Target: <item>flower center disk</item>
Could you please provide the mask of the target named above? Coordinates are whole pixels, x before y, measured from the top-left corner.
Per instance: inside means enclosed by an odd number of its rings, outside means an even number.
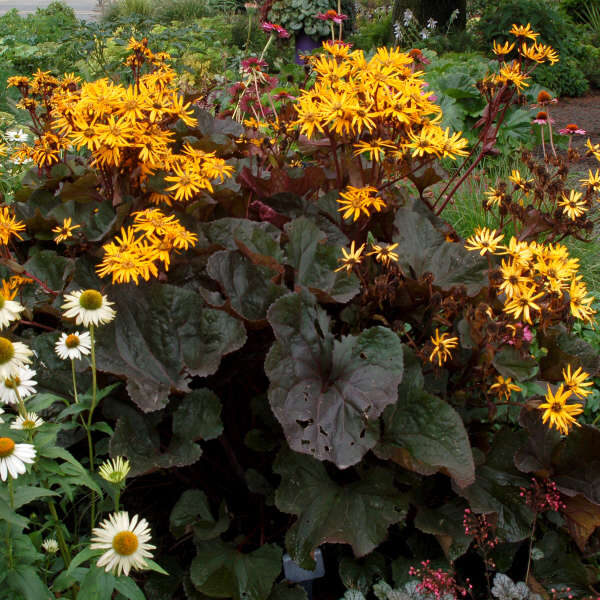
[[[139,544],[138,537],[133,533],[128,531],[124,531],[116,534],[113,539],[112,544],[113,550],[118,554],[122,556],[128,556],[132,554],[137,550]]]
[[[73,334],[71,334],[66,337],[65,342],[66,347],[70,349],[75,348],[77,348],[80,344],[80,340],[78,336]]]
[[[11,341],[4,337],[0,337],[0,364],[5,364],[9,362],[13,358],[15,354],[15,350],[13,345]]]
[[[87,310],[97,310],[102,307],[103,302],[102,300],[102,296],[97,290],[88,289],[83,292],[79,298],[79,302],[81,307]]]
[[[0,437],[0,458],[4,458],[9,456],[13,453],[15,446],[15,442],[10,438],[4,437]]]

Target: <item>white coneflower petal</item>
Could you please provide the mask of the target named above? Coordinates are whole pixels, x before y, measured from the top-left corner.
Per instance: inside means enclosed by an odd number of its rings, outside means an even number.
[[[17,374],[19,369],[31,362],[32,351],[24,344],[20,342],[11,342],[8,338],[0,337],[0,379],[12,377]]]
[[[25,309],[20,303],[5,297],[0,291],[0,328],[2,329],[8,326],[12,322],[20,318],[20,313]]]
[[[37,392],[35,388],[37,383],[33,378],[37,373],[25,365],[17,370],[16,374],[11,377],[0,379],[0,402],[6,404],[14,404],[18,403],[17,391],[22,401]]]
[[[35,412],[28,412],[25,417],[20,415],[11,423],[10,428],[16,430],[31,430],[36,429],[44,424],[44,420],[38,416]]]
[[[109,301],[106,296],[95,290],[89,289],[87,290],[81,290],[65,295],[65,303],[61,306],[65,311],[64,316],[68,318],[75,318],[76,324],[88,327],[92,324],[97,325],[108,323],[114,319],[116,312],[111,307],[113,303]]]
[[[2,423],[4,423],[4,419],[0,416],[0,425]],[[0,415],[2,414],[4,414],[5,411],[4,410],[0,408]]]
[[[0,437],[0,479],[5,482],[9,474],[14,479],[26,472],[25,463],[33,463],[36,455],[35,447],[31,444],[25,443],[16,444],[11,438],[5,437]]]
[[[91,338],[89,332],[80,333],[78,332],[68,334],[63,332],[55,345],[55,350],[58,356],[63,360],[72,359],[81,359],[83,355],[89,355],[91,348]]]
[[[59,547],[57,541],[53,538],[47,538],[42,542],[41,546],[44,551],[49,554],[55,554],[59,551]]]
[[[128,575],[131,569],[142,569],[146,568],[145,558],[151,558],[152,554],[148,551],[156,548],[148,543],[151,538],[149,526],[145,519],[141,519],[136,515],[130,520],[127,512],[112,513],[108,519],[103,521],[100,526],[92,530],[92,540],[91,549],[99,549],[107,551],[98,559],[97,567],[104,567],[107,572],[111,571],[117,575],[124,573]]]
[[[99,475],[105,480],[115,484],[119,484],[125,480],[131,468],[130,462],[122,457],[117,457],[115,458],[106,460],[99,468]]]

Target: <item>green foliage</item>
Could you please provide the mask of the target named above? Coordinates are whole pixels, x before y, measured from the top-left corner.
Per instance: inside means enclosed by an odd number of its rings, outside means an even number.
[[[550,69],[546,65],[542,65],[535,71],[535,79],[541,85],[555,91],[558,96],[567,96],[576,97],[584,95],[589,89],[589,84],[584,73],[578,66],[577,62],[573,58],[567,57],[563,57],[557,65]]]
[[[275,0],[270,9],[268,15],[269,20],[282,26],[292,34],[304,33],[315,38],[328,37],[330,34],[330,27],[328,22],[318,20],[315,16],[319,13],[323,13],[332,8],[338,8],[332,4],[332,0]]]
[[[578,23],[584,23],[587,21],[586,12],[589,7],[600,8],[600,2],[597,0],[560,0],[560,8],[574,21]]]

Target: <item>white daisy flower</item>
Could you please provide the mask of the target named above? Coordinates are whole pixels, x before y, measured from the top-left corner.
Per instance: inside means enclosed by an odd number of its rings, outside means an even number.
[[[26,472],[25,463],[33,463],[36,455],[35,447],[31,444],[27,443],[20,443],[16,444],[11,438],[5,437],[0,437],[0,479],[5,482],[9,474],[14,479]]]
[[[31,430],[36,429],[44,424],[44,420],[38,416],[35,412],[28,412],[25,417],[20,415],[11,423],[10,428],[14,430]]]
[[[13,130],[7,131],[5,135],[7,140],[12,142],[19,143],[27,142],[29,138],[28,134],[24,132],[22,128],[17,131]]]
[[[6,328],[11,322],[20,318],[20,314],[25,308],[19,303],[9,298],[6,298],[0,291],[0,328]]]
[[[77,325],[83,325],[87,327],[91,324],[96,325],[108,323],[114,319],[116,312],[111,307],[113,303],[109,301],[106,296],[93,289],[74,291],[64,297],[66,301],[62,306],[65,311],[64,316],[68,318],[74,318]]]
[[[59,551],[59,547],[57,541],[53,538],[47,538],[42,542],[41,546],[44,551],[49,554],[55,554]]]
[[[99,549],[107,551],[98,559],[97,567],[105,567],[106,572],[111,571],[118,576],[123,572],[127,577],[131,568],[136,569],[142,569],[146,568],[145,558],[151,558],[152,554],[148,551],[156,548],[148,543],[151,538],[149,526],[145,519],[141,519],[136,515],[130,520],[127,512],[112,513],[109,519],[105,520],[97,527],[92,530],[91,549]]]
[[[91,345],[91,338],[89,332],[79,333],[78,331],[70,334],[62,333],[55,345],[55,350],[58,356],[63,360],[70,359],[81,359],[83,355],[87,355],[90,353]]]
[[[32,351],[24,343],[18,342],[11,342],[7,337],[0,337],[0,379],[5,379],[18,375],[19,369],[23,368],[26,364],[31,362]]]
[[[120,456],[111,460],[111,459],[106,460],[99,468],[99,475],[107,481],[115,484],[119,484],[125,480],[130,470],[131,466],[129,461]]]
[[[36,393],[35,387],[38,383],[33,379],[37,373],[32,369],[26,366],[22,366],[17,371],[15,375],[6,378],[0,379],[0,403],[9,404],[18,404],[18,396],[23,400]]]

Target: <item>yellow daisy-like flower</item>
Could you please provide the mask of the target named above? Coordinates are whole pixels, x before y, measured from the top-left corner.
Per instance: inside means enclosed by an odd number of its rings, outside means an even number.
[[[366,217],[370,216],[369,208],[373,207],[378,211],[385,205],[381,199],[376,197],[377,189],[371,186],[359,187],[348,186],[346,192],[340,193],[341,198],[336,201],[342,206],[337,210],[343,213],[343,218],[346,219],[352,217],[353,221],[357,221],[363,213]]]
[[[490,187],[488,191],[484,192],[484,195],[488,196],[486,201],[486,205],[488,208],[500,204],[504,194],[500,191],[492,187]]]
[[[581,403],[571,404],[567,404],[567,400],[571,397],[572,391],[564,389],[564,384],[561,383],[555,394],[553,394],[549,385],[547,386],[546,401],[538,406],[538,410],[544,410],[542,420],[545,425],[548,420],[550,421],[549,428],[554,427],[563,434],[568,435],[572,425],[581,426],[574,417],[583,412],[583,407]]]
[[[503,57],[508,54],[513,50],[515,46],[514,42],[509,45],[508,41],[501,45],[494,40],[492,48],[493,52],[498,56]]]
[[[539,34],[533,31],[529,22],[526,26],[513,24],[511,29],[510,29],[509,33],[517,37],[522,37],[530,39],[535,41]]]
[[[522,191],[527,194],[529,191],[529,184],[534,180],[528,179],[523,178],[518,170],[513,169],[511,174],[508,179],[515,184],[515,189],[518,189]]]
[[[592,189],[596,192],[600,192],[600,172],[597,168],[594,174],[590,169],[588,172],[588,179],[580,179],[581,185],[586,187]]]
[[[491,230],[486,227],[482,228],[477,228],[474,234],[466,240],[465,248],[470,251],[479,251],[481,256],[488,252],[495,253],[500,246],[503,239],[503,235],[496,235],[496,230]]]
[[[499,398],[503,397],[507,400],[510,398],[512,391],[523,391],[520,387],[512,382],[512,378],[509,377],[505,379],[502,375],[498,375],[496,379],[496,383],[491,385],[489,391],[499,396]]]
[[[588,322],[592,322],[596,311],[589,306],[594,300],[594,296],[587,296],[587,286],[582,282],[574,278],[571,282],[569,289],[570,306],[571,314],[576,318]]]
[[[21,240],[23,239],[19,233],[25,229],[25,224],[17,220],[11,213],[9,207],[5,206],[0,208],[0,244],[8,245],[11,237],[13,236]]]
[[[343,254],[343,258],[338,259],[338,262],[342,262],[342,266],[336,269],[335,268],[335,272],[341,271],[346,268],[347,273],[350,274],[355,266],[360,264],[362,261],[362,253],[365,247],[365,244],[363,244],[357,249],[355,249],[355,243],[353,240],[348,253],[345,248],[341,248]]]
[[[53,233],[58,234],[54,237],[54,241],[57,243],[64,241],[72,237],[73,230],[79,228],[81,225],[71,225],[72,220],[71,216],[63,220],[63,224],[52,229]]]
[[[562,371],[566,389],[575,394],[579,398],[583,398],[593,392],[585,388],[593,386],[593,381],[586,381],[589,377],[588,373],[582,371],[581,366],[574,372],[571,371],[571,365],[569,364],[566,370]]]
[[[398,262],[399,258],[398,254],[394,251],[398,244],[399,243],[395,243],[385,246],[378,245],[376,244],[372,244],[373,250],[367,253],[367,256],[375,255],[376,260],[386,266],[392,261]]]
[[[505,293],[507,298],[510,299],[519,294],[523,286],[531,283],[531,279],[523,274],[523,266],[517,261],[513,259],[509,263],[502,259],[502,265],[500,269],[503,281],[498,290]]]
[[[442,333],[441,336],[437,327],[435,331],[435,336],[430,338],[434,347],[429,357],[429,362],[434,363],[437,359],[438,366],[442,366],[448,359],[452,358],[451,349],[458,347],[458,337],[450,337],[448,333]]]
[[[525,289],[521,288],[518,295],[515,295],[503,308],[504,312],[510,315],[516,320],[520,319],[532,325],[531,316],[531,311],[535,310],[540,311],[540,306],[534,302],[539,298],[545,294],[542,292],[538,292],[537,294],[534,288]]]
[[[568,198],[563,192],[562,196],[562,200],[558,202],[558,206],[562,207],[564,214],[568,216],[571,220],[575,220],[584,214],[587,210],[585,201],[581,200],[582,193],[574,190],[570,190]]]

